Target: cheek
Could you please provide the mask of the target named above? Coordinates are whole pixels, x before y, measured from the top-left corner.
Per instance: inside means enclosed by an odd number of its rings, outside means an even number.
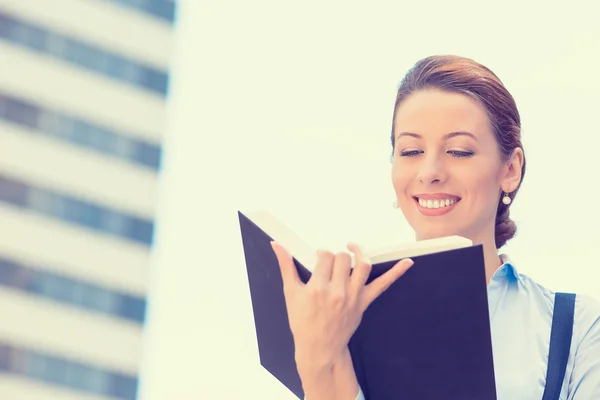
[[[495,171],[488,171],[490,170],[478,174],[472,173],[471,179],[466,181],[470,183],[473,200],[477,203],[476,208],[480,210],[485,209],[491,210],[491,212],[495,213],[495,209],[497,205],[499,190],[500,190]]]
[[[409,171],[405,168],[400,168],[397,164],[392,167],[391,177],[394,189],[397,195],[400,195],[405,192],[410,181],[410,176]]]

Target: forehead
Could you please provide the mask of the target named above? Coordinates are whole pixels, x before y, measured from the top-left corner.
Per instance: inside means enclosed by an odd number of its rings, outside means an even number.
[[[485,107],[473,99],[463,94],[446,92],[438,90],[422,90],[414,93],[407,97],[399,106],[394,123],[396,132],[407,131],[423,135],[434,134],[444,134],[455,131],[467,131],[479,136],[493,133]]]

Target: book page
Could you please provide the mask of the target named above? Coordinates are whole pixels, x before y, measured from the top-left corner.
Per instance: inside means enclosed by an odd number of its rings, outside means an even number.
[[[288,227],[267,211],[262,210],[244,214],[271,237],[282,245],[291,253],[293,257],[310,271],[313,271],[316,260],[316,249],[303,240]],[[374,264],[406,258],[414,257],[420,255],[444,251],[471,246],[472,244],[471,240],[458,236],[445,237],[399,244],[369,250],[365,248],[365,254],[370,260]],[[354,255],[350,253],[352,268],[355,264]]]

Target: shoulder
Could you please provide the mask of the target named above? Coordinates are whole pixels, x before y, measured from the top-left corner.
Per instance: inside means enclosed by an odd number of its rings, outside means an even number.
[[[594,337],[596,340],[600,339],[600,301],[597,300],[588,295],[582,294],[577,294],[575,305],[575,319],[574,324],[580,340],[581,341]]]
[[[573,293],[576,295],[575,302],[574,327],[574,334],[579,340],[583,340],[587,336],[594,333],[600,336],[600,301],[590,295],[579,293]],[[519,286],[536,299],[541,312],[547,315],[551,318],[554,306],[556,291],[553,290],[541,284],[525,274],[518,274]]]
[[[596,338],[600,337],[600,301],[590,295],[579,293],[575,293],[574,327],[573,332],[575,342],[579,343],[592,337]],[[544,309],[542,312],[547,312],[551,320],[553,312],[556,291],[542,285],[529,277],[522,275],[522,283],[532,292],[536,293],[536,297],[540,300]]]

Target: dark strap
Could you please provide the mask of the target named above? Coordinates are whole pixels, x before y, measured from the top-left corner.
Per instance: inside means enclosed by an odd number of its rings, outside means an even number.
[[[564,379],[570,351],[573,328],[574,317],[575,299],[576,295],[568,293],[556,293],[554,307],[549,349],[548,366],[546,378],[546,385],[542,400],[559,400]]]

